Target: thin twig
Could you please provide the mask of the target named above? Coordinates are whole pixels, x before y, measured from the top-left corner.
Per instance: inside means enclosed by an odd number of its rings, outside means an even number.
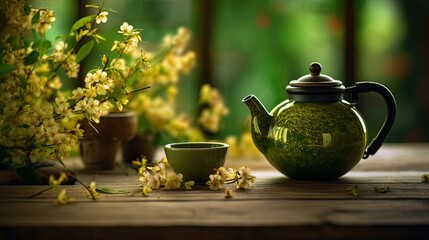
[[[49,187],[34,194],[26,198],[33,198],[47,191],[52,189],[54,187],[52,186]]]
[[[152,87],[150,85],[136,90],[134,90],[128,93],[129,94],[133,94],[140,91],[150,88]]]
[[[65,165],[63,161],[58,158],[58,159],[60,163],[64,168],[67,172],[70,177],[71,177],[84,187],[90,194],[93,200],[96,200],[96,198],[92,192],[89,188],[88,186],[87,186],[74,175]]]

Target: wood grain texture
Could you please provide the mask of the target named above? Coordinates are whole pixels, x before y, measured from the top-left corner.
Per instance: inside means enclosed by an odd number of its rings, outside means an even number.
[[[335,181],[323,182],[309,182],[292,180],[269,168],[258,168],[254,173],[258,180],[249,190],[235,190],[235,196],[231,199],[224,199],[224,191],[210,191],[206,185],[196,185],[192,191],[176,190],[155,190],[147,197],[142,196],[136,173],[122,169],[102,172],[94,172],[76,171],[83,183],[95,179],[98,185],[135,192],[134,195],[126,194],[104,194],[96,201],[88,199],[82,185],[60,186],[66,189],[68,194],[76,199],[75,203],[63,206],[55,205],[53,192],[49,191],[32,198],[27,197],[46,188],[46,186],[0,186],[0,239],[116,239],[126,237],[130,239],[155,238],[176,238],[184,236],[188,239],[283,239],[287,238],[302,239],[427,239],[429,232],[429,183],[422,183],[420,178],[423,173],[429,173],[427,154],[429,148],[413,145],[395,145],[381,157],[367,160],[364,164],[377,166],[360,167]],[[391,190],[386,193],[377,193],[373,187],[387,187]],[[351,195],[348,188],[358,186],[358,197]],[[408,167],[402,163],[407,157],[412,164]],[[247,160],[240,159],[239,163],[249,163],[260,160]]]

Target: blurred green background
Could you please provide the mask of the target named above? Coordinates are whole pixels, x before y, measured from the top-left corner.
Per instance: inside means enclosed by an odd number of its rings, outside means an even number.
[[[122,22],[127,21],[135,27],[143,29],[141,34],[145,43],[158,43],[166,33],[174,34],[180,25],[192,29],[193,37],[190,49],[197,51],[197,67],[192,74],[181,79],[180,92],[180,108],[195,113],[199,85],[208,82],[221,90],[230,113],[224,120],[222,131],[218,137],[240,134],[244,131],[249,114],[246,106],[240,100],[250,93],[256,94],[269,110],[288,97],[284,89],[289,82],[308,73],[308,67],[311,62],[318,61],[324,66],[321,72],[341,81],[348,87],[356,81],[373,81],[381,83],[388,87],[396,97],[398,108],[397,120],[387,139],[388,142],[416,142],[429,141],[429,99],[426,93],[429,89],[429,74],[428,70],[429,58],[429,1],[421,0],[245,0],[126,0],[119,1],[106,0],[104,5],[119,12],[110,14],[107,24],[100,25],[101,32],[109,39],[119,36],[117,32]],[[50,36],[67,33],[74,21],[88,13],[85,4],[94,3],[101,5],[102,1],[72,0],[33,0],[35,6],[52,8],[58,16]],[[370,139],[374,138],[385,117],[385,106],[381,97],[370,93],[362,95],[360,109],[366,121]],[[97,47],[94,58],[86,60],[83,72],[98,65],[98,56],[106,49],[110,50],[111,42],[107,41]]]

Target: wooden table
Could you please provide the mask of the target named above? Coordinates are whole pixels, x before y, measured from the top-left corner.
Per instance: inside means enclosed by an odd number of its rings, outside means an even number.
[[[172,239],[323,239],[429,239],[429,183],[421,183],[421,175],[429,172],[429,144],[385,144],[376,156],[361,161],[355,169],[337,181],[325,182],[312,182],[294,181],[283,176],[271,168],[265,160],[257,159],[228,159],[226,166],[248,165],[253,168],[257,181],[250,189],[236,192],[233,198],[225,200],[223,191],[211,191],[205,186],[197,186],[193,191],[175,190],[158,190],[145,197],[140,194],[129,196],[125,194],[104,194],[96,201],[87,198],[81,185],[64,186],[70,195],[76,198],[77,202],[69,205],[59,206],[54,203],[54,194],[50,191],[33,198],[27,197],[46,187],[41,186],[0,186],[0,239],[147,239],[151,238]],[[85,182],[94,177],[98,185],[136,191],[140,189],[136,173],[129,171],[127,176],[124,171],[108,171],[96,175],[78,171],[78,177]],[[359,193],[357,197],[350,194],[348,188],[357,185]],[[390,191],[386,193],[374,192],[374,187],[389,187]]]

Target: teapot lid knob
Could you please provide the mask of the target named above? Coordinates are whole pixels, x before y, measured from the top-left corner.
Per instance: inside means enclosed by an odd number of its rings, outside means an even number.
[[[309,67],[309,68],[311,75],[320,75],[322,68],[321,64],[317,62],[313,62]]]
[[[338,101],[342,99],[342,95],[345,89],[341,81],[335,80],[329,76],[321,74],[322,69],[322,65],[317,62],[312,62],[309,67],[310,74],[305,75],[296,80],[291,81],[286,88],[286,92],[287,91],[291,100],[302,101],[311,101],[315,102],[322,101]]]

